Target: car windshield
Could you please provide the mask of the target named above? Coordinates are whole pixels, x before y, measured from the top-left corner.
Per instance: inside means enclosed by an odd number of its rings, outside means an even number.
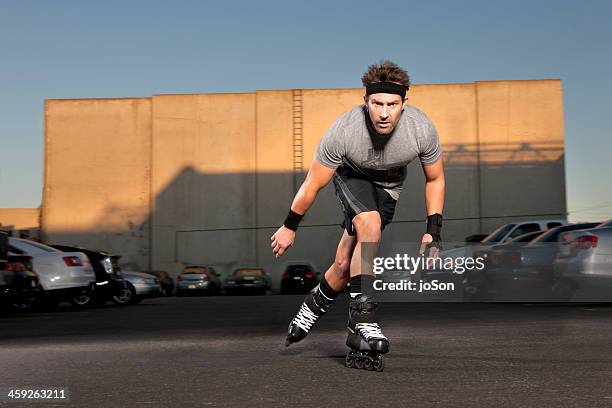
[[[208,272],[208,268],[206,267],[200,267],[194,266],[192,267],[185,267],[183,273],[184,274],[202,274]]]
[[[612,226],[612,219],[607,221],[606,221],[601,224],[600,223],[597,227],[601,228],[605,227],[609,227]]]
[[[515,243],[524,242],[529,242],[545,232],[546,231],[535,231],[537,232],[532,232],[521,235],[513,239],[511,242]]]
[[[486,237],[480,242],[484,243],[493,243],[500,242],[503,237],[506,236],[509,231],[517,224],[513,223],[509,224],[503,225],[494,231]]]
[[[308,265],[291,265],[287,267],[287,271],[290,273],[301,273],[312,272],[312,267]]]
[[[235,271],[233,275],[236,277],[250,276],[254,276],[263,277],[264,273],[262,269],[240,269]]]
[[[46,252],[63,252],[49,246],[32,241],[24,240],[20,240],[19,243],[25,245],[33,247]]]

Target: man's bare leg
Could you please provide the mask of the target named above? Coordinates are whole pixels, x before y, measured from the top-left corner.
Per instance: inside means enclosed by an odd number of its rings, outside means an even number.
[[[286,346],[302,340],[309,332],[320,316],[326,313],[336,297],[346,286],[350,277],[350,270],[351,258],[357,239],[355,236],[350,236],[345,230],[338,245],[334,262],[323,275],[320,282],[306,297],[297,313],[289,325]]]
[[[357,233],[355,246],[352,255],[350,263],[350,277],[358,276],[363,274],[365,275],[374,276],[372,268],[373,259],[376,254],[381,238],[381,219],[378,211],[371,211],[367,212],[363,212],[354,217],[353,222],[354,227]],[[362,266],[366,268],[363,270]]]
[[[328,283],[336,292],[340,292],[347,286],[350,277],[351,261],[358,237],[349,235],[345,229],[344,232],[339,242],[337,249],[334,263],[326,271],[323,276]]]
[[[372,268],[373,259],[377,252],[381,237],[381,221],[380,214],[375,210],[358,214],[353,220],[353,224],[357,233],[357,241],[351,260],[350,277],[350,293],[348,333],[346,344],[350,349],[346,358],[346,367],[364,368],[371,370],[382,371],[384,367],[384,361],[383,354],[389,352],[389,344],[388,340],[381,331],[375,312],[377,305],[373,300],[373,284],[375,279]]]

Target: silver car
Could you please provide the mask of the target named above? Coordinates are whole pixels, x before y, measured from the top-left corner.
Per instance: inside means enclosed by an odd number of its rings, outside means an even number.
[[[212,266],[189,265],[184,267],[183,272],[177,277],[176,290],[176,296],[182,296],[188,294],[202,294],[217,295],[221,293],[222,284],[220,276]]]
[[[96,281],[94,270],[87,256],[80,252],[63,252],[38,242],[13,237],[9,237],[9,255],[26,255],[31,257],[32,269],[38,275],[40,284],[46,301],[49,305],[53,305],[60,301],[65,300],[69,301],[75,306],[85,305],[91,297],[91,291]]]
[[[122,271],[123,278],[127,281],[130,292],[130,296],[129,303],[135,304],[140,302],[144,298],[150,298],[162,296],[162,290],[160,281],[152,275],[140,272],[128,271]],[[125,299],[113,299],[117,302],[120,300],[125,304]]]
[[[448,257],[454,258],[463,257],[475,257],[475,252],[486,250],[495,245],[506,243],[520,236],[531,232],[544,231],[557,227],[569,224],[566,220],[558,219],[549,219],[547,220],[538,220],[524,221],[505,224],[499,227],[488,235],[478,243],[473,243],[467,246],[461,245],[455,248],[444,250],[441,256],[445,258]]]
[[[598,226],[594,228],[564,233],[560,242],[558,255],[554,263],[554,273],[557,278],[557,282],[554,288],[557,295],[565,300],[571,299],[580,288],[586,295],[590,293],[598,295],[597,291],[603,290],[609,300],[612,287],[612,226]]]

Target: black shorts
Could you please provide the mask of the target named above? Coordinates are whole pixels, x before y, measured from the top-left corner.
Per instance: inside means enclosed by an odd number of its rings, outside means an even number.
[[[342,223],[342,228],[347,230],[348,235],[354,236],[356,232],[352,223],[353,218],[358,214],[362,212],[373,211],[378,211],[381,217],[381,230],[392,221],[397,201],[386,191],[381,187],[362,177],[349,168],[342,166],[337,169],[333,176],[333,181],[337,195],[341,203],[344,215],[344,219]]]

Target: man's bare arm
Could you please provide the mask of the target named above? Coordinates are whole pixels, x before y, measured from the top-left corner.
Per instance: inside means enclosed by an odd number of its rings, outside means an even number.
[[[422,166],[426,181],[425,186],[425,198],[427,215],[436,214],[434,213],[442,214],[444,205],[445,193],[445,181],[442,157],[433,164]]]
[[[310,167],[306,178],[300,187],[291,205],[291,210],[296,213],[303,215],[312,205],[318,193],[324,186],[328,184],[332,177],[335,169],[327,167],[322,164],[315,158]],[[295,231],[282,225],[271,237],[271,246],[276,257],[282,256],[287,249],[292,246],[295,238]]]
[[[445,194],[445,181],[442,157],[433,164],[422,166],[426,181],[425,186],[425,198],[427,215],[439,214],[443,213]],[[430,233],[425,233],[422,239],[422,243],[420,253],[423,254],[427,246],[434,241],[434,237]],[[439,253],[439,245],[430,247],[429,257],[436,257]],[[439,233],[436,239],[439,240]],[[441,216],[440,221],[441,224]]]
[[[291,208],[293,211],[299,214],[305,214],[314,202],[315,199],[319,191],[328,184],[332,177],[335,169],[327,167],[322,164],[316,159],[313,159],[305,180],[300,187],[292,203]]]

